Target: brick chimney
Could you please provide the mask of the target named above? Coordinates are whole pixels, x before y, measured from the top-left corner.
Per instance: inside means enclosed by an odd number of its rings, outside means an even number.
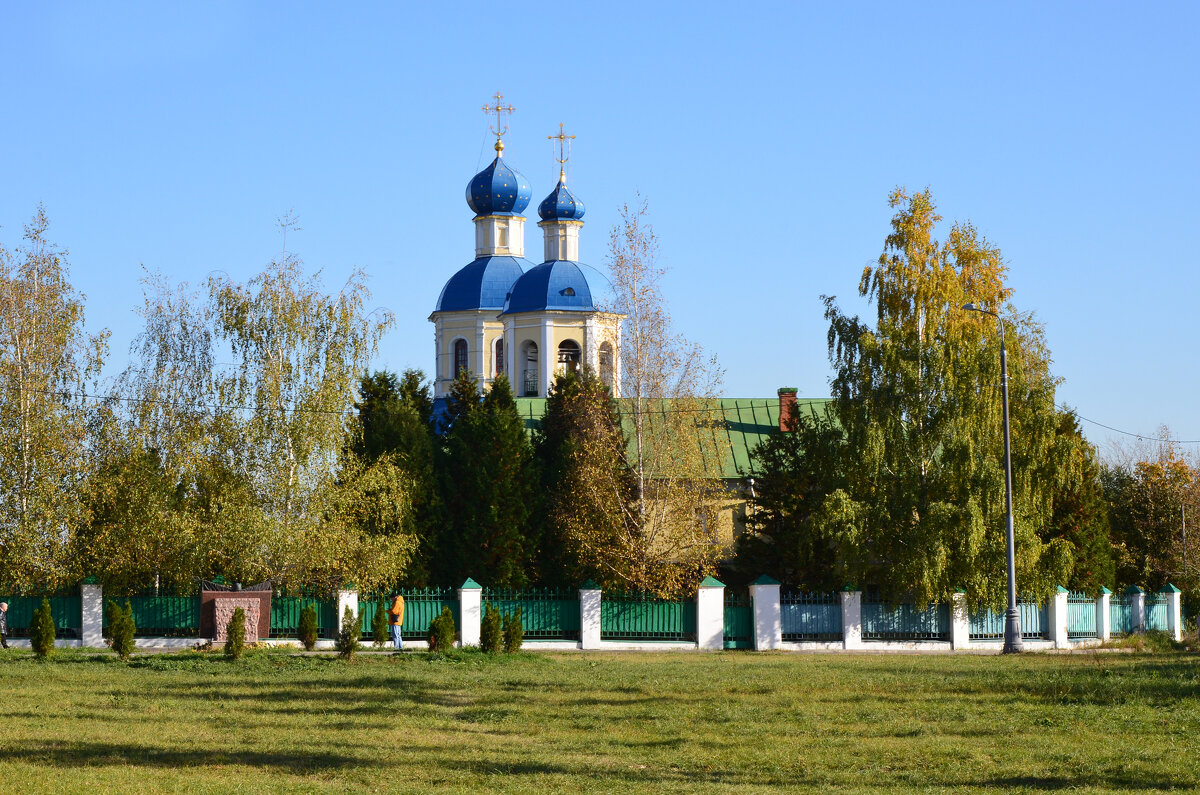
[[[786,387],[778,389],[779,409],[779,429],[782,431],[790,431],[796,418],[797,406],[797,394],[798,390],[795,388]]]

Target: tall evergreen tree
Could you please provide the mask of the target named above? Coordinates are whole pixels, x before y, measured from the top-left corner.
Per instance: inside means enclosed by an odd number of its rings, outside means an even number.
[[[471,375],[463,371],[455,381],[450,397],[439,479],[446,511],[445,534],[439,549],[439,569],[447,581],[460,582],[471,576],[493,587],[524,587],[530,580],[537,539],[530,533],[530,503],[534,485],[531,447],[506,377],[498,376],[481,403]]]
[[[826,496],[845,485],[845,438],[827,414],[811,415],[797,414],[791,428],[773,433],[752,452],[754,492],[747,505],[747,532],[738,539],[735,559],[729,565],[727,584],[743,584],[765,573],[790,586],[822,591],[836,589],[847,584],[847,577],[838,564],[837,545],[815,518]]]
[[[1072,544],[1074,553],[1074,569],[1069,581],[1063,584],[1074,590],[1096,593],[1102,586],[1114,587],[1115,571],[1110,534],[1109,517],[1102,486],[1100,468],[1095,449],[1083,436],[1074,412],[1060,412],[1055,440],[1056,474],[1052,495],[1053,502],[1051,522],[1043,534],[1043,540],[1064,539]]]

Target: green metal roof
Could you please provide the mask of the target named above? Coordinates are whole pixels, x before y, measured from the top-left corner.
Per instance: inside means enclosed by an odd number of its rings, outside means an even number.
[[[765,398],[716,398],[716,409],[713,413],[723,417],[724,422],[713,425],[714,442],[720,451],[723,471],[721,476],[725,479],[739,479],[750,472],[750,454],[757,445],[779,427],[779,402],[777,397]],[[516,407],[524,422],[528,433],[538,428],[545,410],[546,398],[516,398]],[[824,414],[832,403],[830,398],[803,398],[797,400],[797,412],[815,416]],[[617,399],[626,435],[630,436],[632,429],[632,417],[626,410],[631,403],[630,399]]]

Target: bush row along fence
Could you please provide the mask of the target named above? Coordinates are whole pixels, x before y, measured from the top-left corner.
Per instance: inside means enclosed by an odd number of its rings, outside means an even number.
[[[424,641],[433,618],[449,607],[462,643],[477,644],[482,609],[493,604],[505,618],[521,613],[525,640],[532,642],[564,642],[586,648],[672,643],[703,648],[752,649],[789,648],[814,643],[860,649],[875,644],[951,644],[952,648],[1003,642],[1004,613],[991,610],[966,611],[964,595],[953,604],[888,604],[870,592],[782,593],[780,584],[763,577],[746,591],[726,590],[720,582],[708,577],[693,599],[660,599],[641,594],[603,593],[591,584],[577,590],[524,592],[481,588],[470,579],[460,589],[401,590],[406,603],[402,634],[407,641]],[[1180,593],[1170,586],[1155,595],[1134,587],[1117,596],[1105,591],[1097,596],[1061,590],[1054,600],[1041,604],[1029,597],[1019,602],[1023,639],[1059,645],[1093,642],[1145,630],[1160,630],[1181,638]],[[376,612],[390,607],[394,592],[362,595],[347,589],[333,598],[276,591],[271,600],[270,639],[296,640],[302,609],[315,607],[319,638],[330,642],[339,631],[341,607],[355,611],[365,640],[373,640],[372,625]],[[122,607],[128,600],[141,638],[199,638],[201,596],[148,591],[127,596],[109,596]],[[82,594],[74,589],[49,595],[59,638],[89,646],[85,615],[103,615],[100,587],[84,584]],[[42,595],[8,596],[10,636],[27,637],[30,618]],[[107,629],[107,616],[95,622]]]

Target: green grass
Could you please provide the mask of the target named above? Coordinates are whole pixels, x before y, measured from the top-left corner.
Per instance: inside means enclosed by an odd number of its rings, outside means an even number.
[[[282,651],[249,653],[236,663],[215,654],[187,653],[138,657],[126,665],[112,656],[62,652],[48,664],[13,650],[0,655],[0,778],[6,791],[183,791],[764,792],[782,789],[848,791],[1147,791],[1200,789],[1200,657],[1185,653],[994,656],[958,655],[675,654],[361,655],[351,663]]]

